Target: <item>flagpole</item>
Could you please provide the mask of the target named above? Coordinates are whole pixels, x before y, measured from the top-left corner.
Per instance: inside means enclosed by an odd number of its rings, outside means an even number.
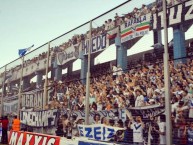
[[[24,56],[21,57],[22,61],[21,73],[20,82],[19,88],[18,99],[18,114],[17,112],[18,116],[19,119],[20,111],[20,109],[21,105],[20,107],[21,101],[21,99],[22,95],[21,97],[22,91],[22,85],[23,85],[22,81],[23,75],[24,61]]]
[[[170,97],[170,79],[169,66],[169,62],[168,45],[168,36],[167,19],[167,13],[166,0],[163,0],[163,11],[164,27],[164,42],[165,40],[164,49],[164,76],[165,92],[165,108],[166,116],[165,114],[166,118],[166,138],[167,136],[166,143],[167,145],[171,145],[172,143],[172,135],[171,118],[171,107],[170,100],[171,102]]]
[[[92,21],[90,21],[90,27],[89,38],[89,42],[88,57],[88,68],[87,72],[86,85],[86,96],[85,111],[85,125],[89,125],[89,105],[90,91],[90,66],[91,54],[90,50],[91,52],[91,48],[92,44],[91,45],[92,39]]]
[[[4,92],[5,87],[6,75],[6,71],[7,65],[5,65],[5,68],[3,82],[2,90],[1,103],[1,117],[2,117],[4,112],[2,111],[4,110],[3,107],[3,98],[5,95],[5,90]]]

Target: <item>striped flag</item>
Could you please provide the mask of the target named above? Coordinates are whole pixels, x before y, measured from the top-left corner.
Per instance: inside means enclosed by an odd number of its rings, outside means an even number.
[[[139,23],[135,25],[125,29],[126,30],[121,31],[121,42],[124,42],[135,38],[138,37],[142,36],[148,33],[150,28],[150,22],[148,21],[144,21],[146,22]]]
[[[31,50],[32,47],[34,47],[34,45],[31,46],[27,48],[21,49],[19,49],[18,53],[20,57],[24,56],[27,52]]]

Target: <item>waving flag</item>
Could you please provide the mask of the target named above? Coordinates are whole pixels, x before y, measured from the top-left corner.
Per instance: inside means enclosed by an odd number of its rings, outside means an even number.
[[[19,49],[18,53],[20,57],[24,56],[27,52],[31,50],[31,49],[34,45],[31,46],[27,48],[21,49]]]

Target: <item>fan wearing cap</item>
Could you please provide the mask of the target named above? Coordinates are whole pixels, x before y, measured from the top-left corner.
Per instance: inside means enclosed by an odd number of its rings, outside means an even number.
[[[142,91],[140,89],[136,89],[135,92],[136,94],[135,107],[144,106],[144,96],[142,95]]]

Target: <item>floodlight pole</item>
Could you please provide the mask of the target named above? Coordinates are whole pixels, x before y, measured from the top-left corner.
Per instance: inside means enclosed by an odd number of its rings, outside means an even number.
[[[167,19],[167,11],[166,0],[163,0],[163,12],[164,28],[164,39],[165,43],[164,48],[164,76],[165,92],[165,105],[166,121],[166,144],[168,145],[172,145],[172,135],[171,118],[171,106],[170,101],[171,103],[170,94],[170,79],[169,66],[169,62],[168,45],[168,36]]]
[[[86,95],[85,110],[85,125],[89,125],[89,106],[90,90],[90,66],[91,56],[91,52],[92,42],[91,44],[92,40],[92,21],[90,21],[90,28],[89,37],[89,41],[88,56],[88,64],[87,69],[89,70],[87,70],[86,85]]]

